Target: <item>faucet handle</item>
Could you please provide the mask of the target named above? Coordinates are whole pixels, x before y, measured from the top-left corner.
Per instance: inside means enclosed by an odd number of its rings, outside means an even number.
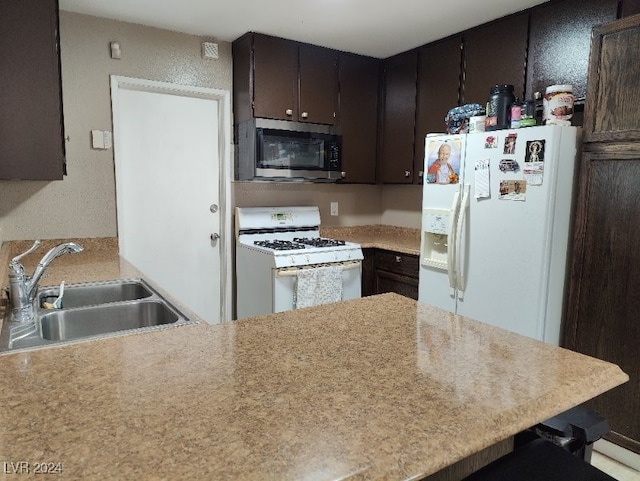
[[[41,242],[40,240],[35,240],[34,244],[26,251],[16,256],[11,260],[10,267],[16,268],[20,265],[19,261],[25,256],[33,252],[40,246]]]

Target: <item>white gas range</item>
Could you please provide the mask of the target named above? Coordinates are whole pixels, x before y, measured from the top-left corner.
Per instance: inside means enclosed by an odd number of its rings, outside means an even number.
[[[319,237],[320,215],[317,206],[303,207],[270,207],[236,208],[236,318],[241,318],[283,311],[341,300],[361,297],[361,263],[363,256],[360,244]]]

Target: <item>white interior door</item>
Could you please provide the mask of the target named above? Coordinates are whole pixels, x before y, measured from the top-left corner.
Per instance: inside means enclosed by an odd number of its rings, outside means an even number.
[[[228,238],[230,234],[230,215],[226,200],[230,178],[229,171],[230,121],[228,92],[113,76],[111,81],[114,137],[118,231],[120,254],[150,279],[207,322],[214,323],[230,319],[231,298],[229,273],[230,257]]]

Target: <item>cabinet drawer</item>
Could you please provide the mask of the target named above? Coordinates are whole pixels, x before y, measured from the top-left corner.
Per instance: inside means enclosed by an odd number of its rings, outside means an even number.
[[[419,263],[418,256],[383,250],[377,250],[375,254],[375,268],[395,273],[417,278],[419,277]]]
[[[375,293],[380,294],[390,292],[396,293],[415,300],[418,300],[418,278],[406,276],[376,269],[375,274]]]

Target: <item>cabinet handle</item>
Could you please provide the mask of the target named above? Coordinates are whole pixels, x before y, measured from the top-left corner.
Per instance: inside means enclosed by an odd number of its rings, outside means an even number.
[[[401,256],[395,256],[395,259],[396,263],[401,263],[402,259]]]
[[[345,171],[342,171],[341,174],[341,178],[346,178],[346,174],[347,175]]]
[[[408,178],[411,174],[411,172],[407,170],[404,171],[404,176]]]
[[[286,109],[285,114],[288,116],[292,116],[293,114],[293,110],[291,109]]]
[[[422,178],[424,174],[423,171],[419,171],[419,175],[418,173],[419,178]]]
[[[301,117],[305,119],[308,118],[308,113],[306,112],[302,112]]]

